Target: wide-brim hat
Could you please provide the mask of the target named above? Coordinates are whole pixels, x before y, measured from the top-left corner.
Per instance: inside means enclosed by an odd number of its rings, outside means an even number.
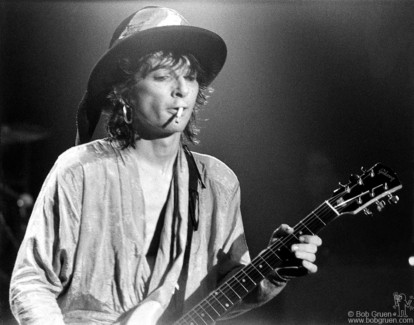
[[[139,10],[128,17],[118,26],[114,33],[107,51],[98,61],[91,72],[87,87],[87,92],[80,105],[77,116],[78,130],[77,143],[89,142],[98,121],[101,108],[97,107],[107,95],[115,81],[115,76],[119,67],[120,60],[127,58],[139,58],[147,54],[158,51],[172,51],[180,53],[190,53],[195,56],[205,73],[204,83],[208,85],[213,81],[222,68],[226,59],[227,51],[226,45],[223,39],[215,33],[203,28],[191,26],[187,20],[175,10],[167,8],[150,6]]]

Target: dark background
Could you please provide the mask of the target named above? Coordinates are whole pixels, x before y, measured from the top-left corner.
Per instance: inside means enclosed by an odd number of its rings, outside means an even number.
[[[176,9],[195,25],[215,31],[225,39],[229,50],[227,64],[213,85],[215,90],[202,114],[201,145],[191,149],[216,156],[230,166],[239,177],[242,188],[242,209],[248,242],[253,256],[265,247],[273,229],[281,223],[294,224],[329,197],[340,181],[346,184],[349,174],[359,172],[361,166],[369,167],[379,160],[392,167],[398,174],[404,187],[399,193],[400,203],[370,217],[363,215],[341,217],[320,234],[325,242],[318,255],[319,273],[292,281],[284,292],[268,305],[247,314],[228,324],[347,324],[349,311],[394,312],[393,292],[413,295],[413,269],[407,264],[414,247],[412,216],[413,211],[414,41],[414,1],[250,1],[131,1],[127,2],[85,1],[2,2],[0,6],[1,90],[0,96],[1,124],[19,132],[20,141],[12,141],[3,134],[1,147],[2,215],[19,243],[28,217],[18,211],[15,200],[4,188],[36,197],[43,181],[58,155],[74,144],[76,108],[85,89],[90,70],[106,49],[113,31],[122,19],[145,5],[159,4]],[[8,278],[17,251],[3,223],[0,236],[2,298],[0,324],[12,324],[7,303]],[[414,311],[408,311],[408,317],[414,317]]]

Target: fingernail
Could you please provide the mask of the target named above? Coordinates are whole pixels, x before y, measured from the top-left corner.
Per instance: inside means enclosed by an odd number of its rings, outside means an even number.
[[[297,245],[293,245],[292,247],[292,251],[296,251],[298,248],[298,246]]]

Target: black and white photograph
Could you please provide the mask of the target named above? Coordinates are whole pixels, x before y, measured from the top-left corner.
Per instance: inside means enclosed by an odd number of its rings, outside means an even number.
[[[47,0],[39,1],[0,1],[0,325],[77,325],[81,324],[152,325],[255,325],[414,324],[414,0],[170,0],[156,1]]]

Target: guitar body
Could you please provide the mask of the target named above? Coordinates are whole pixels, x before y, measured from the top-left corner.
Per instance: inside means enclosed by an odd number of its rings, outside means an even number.
[[[375,203],[379,212],[386,205],[385,198],[390,203],[398,203],[398,197],[391,194],[403,187],[394,171],[378,162],[377,164],[368,170],[363,170],[362,175],[352,175],[349,183],[334,191],[333,197],[325,201],[308,215],[294,226],[294,232],[271,244],[248,264],[240,270],[174,323],[174,325],[206,325],[213,324],[246,296],[255,289],[255,287],[275,269],[292,256],[290,248],[293,244],[299,242],[298,238],[302,235],[307,234],[312,235],[316,234],[337,217],[348,214],[356,214],[363,211],[367,214],[372,214],[368,207]]]

